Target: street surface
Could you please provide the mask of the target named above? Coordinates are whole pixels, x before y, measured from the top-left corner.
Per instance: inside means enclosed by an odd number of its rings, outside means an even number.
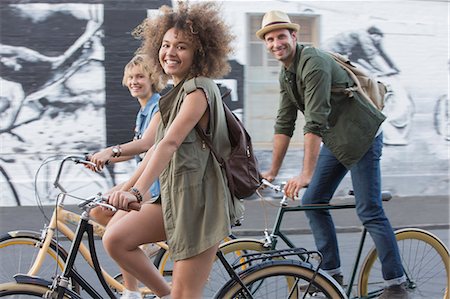
[[[439,237],[448,247],[449,243],[449,235],[448,198],[444,196],[436,196],[432,197],[394,197],[391,201],[384,204],[385,210],[394,228],[416,227],[428,230]],[[279,200],[271,191],[263,190],[264,200],[254,199],[245,201],[246,212],[243,224],[233,230],[234,234],[241,237],[262,239],[265,227],[271,230],[277,213]],[[353,209],[333,211],[334,218],[338,233],[343,270],[345,277],[349,277],[360,235],[361,225]],[[39,231],[43,227],[44,219],[38,207],[32,206],[25,207],[8,207],[0,208],[0,225],[2,233],[13,230],[24,229]],[[315,250],[314,244],[305,213],[296,212],[287,214],[283,222],[283,229],[288,232],[291,239],[297,246]],[[102,247],[101,241],[97,240],[96,245],[101,265],[110,273],[118,273],[118,269],[114,262],[107,256]],[[77,269],[87,280],[100,287],[95,273],[89,268],[84,260],[80,257],[76,262]],[[352,202],[351,196],[333,199],[334,204],[347,203]],[[370,237],[363,251],[363,256],[373,245]],[[53,207],[45,206],[43,211],[50,217]],[[66,240],[62,240],[63,248],[70,249],[70,243]],[[69,210],[77,211],[77,206],[67,206]],[[0,256],[0,263],[9,257]],[[290,205],[296,205],[300,202],[290,202]],[[279,248],[284,247],[280,240]]]

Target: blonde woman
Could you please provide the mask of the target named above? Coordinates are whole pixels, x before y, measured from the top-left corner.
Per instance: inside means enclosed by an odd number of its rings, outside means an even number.
[[[155,137],[154,130],[147,129],[152,122],[155,126],[160,121],[158,103],[160,96],[160,92],[164,86],[160,76],[154,74],[151,65],[151,61],[147,55],[143,54],[137,54],[128,62],[124,69],[122,84],[128,88],[131,96],[137,99],[140,108],[136,116],[136,124],[133,141],[126,143],[106,148],[90,156],[90,160],[96,164],[96,169],[91,170],[102,169],[107,162],[114,163],[135,159],[138,166],[142,159],[139,154],[144,153],[154,144]],[[136,279],[125,271],[122,272],[126,289],[122,294],[121,299],[137,299],[142,297],[138,289],[138,283]],[[101,207],[97,207],[91,211],[90,216],[99,223],[106,226],[110,221],[114,213]],[[149,189],[149,197],[156,199],[160,193],[160,189],[159,182],[156,180]],[[124,216],[128,212],[122,211],[118,211],[114,221]],[[145,247],[151,249],[155,245],[149,244]],[[121,188],[121,185],[117,185],[113,190]]]

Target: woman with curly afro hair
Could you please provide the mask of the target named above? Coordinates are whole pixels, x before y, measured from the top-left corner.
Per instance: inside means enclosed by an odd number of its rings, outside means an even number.
[[[132,212],[110,225],[103,239],[106,250],[124,270],[132,274],[162,298],[201,298],[220,241],[231,233],[231,223],[242,216],[242,207],[232,197],[229,191],[225,174],[214,156],[194,128],[199,125],[211,139],[214,147],[222,157],[227,157],[231,150],[220,91],[213,79],[223,77],[230,69],[228,62],[233,36],[230,29],[220,17],[220,7],[214,2],[200,2],[190,5],[186,2],[179,2],[175,10],[166,6],[161,7],[159,14],[145,20],[133,31],[134,35],[142,40],[142,45],[138,51],[149,55],[154,62],[153,73],[158,74],[165,80],[172,80],[174,87],[161,97],[159,104],[161,122],[156,129],[156,141],[137,170],[121,191],[111,194],[108,202],[119,208],[127,209],[129,202],[141,202],[140,212]],[[171,289],[138,246],[156,241],[167,240],[174,263]],[[162,192],[159,199],[152,203],[146,202],[148,187],[159,177]]]

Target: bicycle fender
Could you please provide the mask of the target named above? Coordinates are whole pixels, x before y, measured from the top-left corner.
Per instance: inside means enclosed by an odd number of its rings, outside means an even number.
[[[14,231],[10,231],[5,234],[7,234],[12,237],[29,237],[37,239],[40,239],[41,234],[35,231],[23,230],[16,230]]]
[[[46,280],[40,277],[34,276],[30,276],[22,274],[15,274],[14,277],[15,281],[20,284],[25,285],[23,284],[32,285],[36,285],[45,287],[50,289],[53,283],[52,281]],[[64,288],[65,292],[66,295],[70,295],[70,297],[75,299],[80,298],[81,298],[79,294],[68,288]]]
[[[14,278],[17,283],[26,284],[30,284],[43,286],[47,287],[52,285],[52,282],[48,280],[46,280],[40,277],[35,276],[31,276],[23,274],[18,274],[14,275]]]

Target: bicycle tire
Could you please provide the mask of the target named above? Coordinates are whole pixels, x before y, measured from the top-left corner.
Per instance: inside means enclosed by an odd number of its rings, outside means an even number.
[[[317,289],[316,298],[347,298],[342,288],[329,276],[320,269],[313,280],[315,272],[311,265],[299,261],[287,260],[266,261],[255,265],[249,268],[240,274],[241,279],[251,293],[253,298],[264,299],[275,298],[279,299],[288,298],[303,298],[304,293],[308,291],[309,282],[313,281],[311,285]],[[231,280],[216,294],[215,298],[246,298],[246,297],[241,285],[235,281]]]
[[[28,284],[12,283],[8,283],[0,284],[0,297],[6,298],[23,299],[33,297],[37,297],[42,298],[50,288],[44,286],[32,284]],[[70,299],[70,296],[64,295],[63,299]]]
[[[404,269],[408,278],[407,288],[411,298],[418,298],[449,299],[449,283],[450,271],[449,267],[450,259],[449,252],[445,245],[433,234],[424,230],[413,228],[407,228],[395,232]],[[366,296],[378,293],[383,289],[384,283],[381,273],[381,265],[377,257],[376,249],[372,248],[366,257],[361,267],[358,288],[359,296]]]
[[[41,239],[39,233],[30,231],[15,231],[4,234],[0,238],[0,250],[2,257],[2,261],[0,264],[0,283],[9,282],[13,280],[13,276],[18,273],[27,274],[29,269],[31,268],[40,249]],[[50,278],[54,276],[57,271],[62,271],[67,257],[67,252],[54,242],[51,242],[44,261],[36,275],[45,278]],[[57,270],[55,267],[57,264]]]

